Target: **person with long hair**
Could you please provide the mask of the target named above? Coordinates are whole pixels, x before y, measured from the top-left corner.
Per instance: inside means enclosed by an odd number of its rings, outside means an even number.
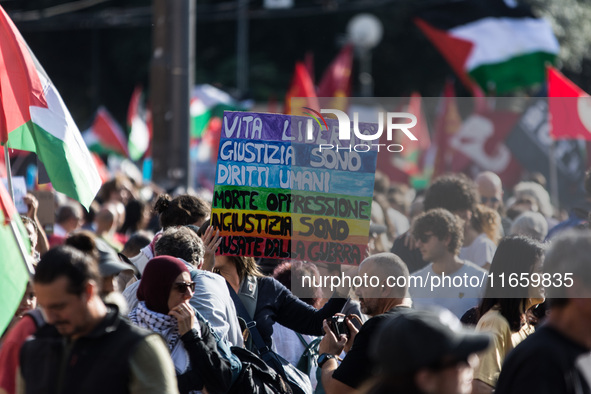
[[[473,393],[492,393],[498,379],[503,361],[508,353],[528,336],[534,332],[534,328],[527,322],[527,311],[544,301],[544,290],[541,286],[515,287],[510,286],[508,282],[510,275],[517,275],[518,280],[525,274],[534,284],[541,271],[545,249],[542,244],[530,238],[523,236],[510,236],[502,239],[492,260],[489,279],[485,292],[478,309],[479,320],[476,327],[476,331],[490,332],[493,336],[493,345],[480,355],[480,363],[475,372],[473,387]],[[501,277],[505,280],[505,287],[500,284]]]
[[[229,286],[230,291],[234,291],[250,315],[249,317],[256,322],[256,326],[266,344],[271,348],[272,344],[273,324],[277,322],[286,327],[302,334],[318,336],[323,335],[323,320],[331,317],[340,311],[346,302],[346,298],[331,298],[322,309],[317,309],[296,297],[283,285],[274,278],[263,276],[253,258],[240,256],[221,256],[215,258],[215,271],[225,278]]]

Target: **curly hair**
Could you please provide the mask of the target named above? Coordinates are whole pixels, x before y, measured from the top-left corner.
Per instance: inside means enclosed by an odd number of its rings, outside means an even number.
[[[165,230],[155,244],[154,248],[156,256],[167,255],[180,258],[193,265],[198,266],[202,260],[204,255],[205,249],[203,242],[197,234],[189,228],[180,226],[182,227],[170,227]]]
[[[477,188],[474,182],[463,174],[451,174],[438,177],[431,186],[426,191],[424,202],[424,207],[425,211],[437,208],[443,208],[451,212],[455,212],[465,210],[473,211],[475,206],[480,200]]]
[[[203,220],[209,215],[211,208],[209,204],[196,196],[192,196],[187,194],[179,196],[173,199],[167,194],[161,194],[154,206],[154,211],[159,214],[160,223],[161,227],[165,229],[169,227],[186,225],[190,224],[194,224]]]
[[[449,236],[450,240],[448,247],[449,252],[456,256],[458,255],[463,243],[463,221],[458,217],[447,210],[442,208],[436,208],[423,213],[416,218],[412,227],[412,235],[417,238],[428,232],[432,232],[439,240],[443,240]]]
[[[487,237],[497,244],[501,236],[501,218],[498,212],[482,204],[476,204],[471,221],[472,227],[479,233],[485,233]]]

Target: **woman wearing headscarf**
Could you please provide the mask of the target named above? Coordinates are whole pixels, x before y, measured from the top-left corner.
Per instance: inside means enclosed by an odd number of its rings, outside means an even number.
[[[139,303],[129,316],[133,323],[161,334],[166,341],[175,365],[180,393],[189,393],[205,389],[210,393],[222,393],[227,391],[231,384],[232,373],[229,362],[218,354],[216,340],[205,321],[196,317],[194,309],[190,306],[189,301],[193,294],[195,284],[191,280],[189,270],[180,259],[169,256],[160,256],[150,260],[146,266],[137,294]]]

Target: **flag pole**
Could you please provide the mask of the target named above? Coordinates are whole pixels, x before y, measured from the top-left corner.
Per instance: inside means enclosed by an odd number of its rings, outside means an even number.
[[[35,271],[31,261],[30,255],[26,251],[25,247],[19,234],[19,231],[13,219],[14,218],[10,218],[10,222],[9,222],[12,233],[18,246],[24,261],[29,274],[31,277],[34,275]],[[19,219],[20,221],[20,216]]]
[[[4,146],[5,166],[7,174],[7,181],[8,191],[13,202],[14,203],[15,203],[14,199],[14,193],[12,183],[12,179],[10,163],[9,150],[7,145],[8,141]]]
[[[553,138],[550,147],[549,168],[550,176],[550,180],[551,198],[557,209],[559,208],[559,198],[557,170],[556,160],[555,153],[555,146],[556,142]]]

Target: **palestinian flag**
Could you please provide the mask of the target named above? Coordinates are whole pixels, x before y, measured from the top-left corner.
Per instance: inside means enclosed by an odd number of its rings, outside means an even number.
[[[499,95],[545,82],[545,63],[554,63],[559,50],[559,45],[550,25],[546,20],[535,17],[527,6],[521,5],[510,7],[504,0],[462,0],[446,2],[429,8],[419,13],[414,21],[427,37],[440,52],[467,87],[471,89],[473,80],[486,92],[492,92]]]
[[[145,156],[149,156],[150,152],[152,136],[151,111],[145,106],[143,98],[143,89],[137,85],[133,92],[128,109],[127,124],[128,122],[129,136],[128,147],[129,155],[132,160],[137,161]]]
[[[209,84],[204,84],[200,85],[196,85],[193,90],[190,104],[191,128],[191,138],[202,138],[210,125],[210,121],[214,118],[222,119],[224,111],[241,111],[245,110],[245,106],[235,100],[227,93]]]
[[[56,89],[28,47],[23,38],[2,7],[0,7],[0,144],[7,144],[11,148],[34,152],[44,164],[54,189],[75,199],[88,208],[93,200],[101,185],[98,173],[88,150],[75,123]]]
[[[101,106],[97,111],[92,126],[83,135],[84,140],[90,151],[102,154],[114,153],[127,158],[129,155],[126,136],[122,129],[105,107]]]
[[[591,97],[585,92],[553,67],[548,67],[548,103],[550,123],[550,136],[553,140],[570,139],[583,139],[589,141],[591,140]]]
[[[0,335],[2,334],[10,322],[16,311],[24,294],[32,267],[28,266],[25,256],[31,248],[25,230],[20,218],[12,201],[2,182],[0,182],[0,249],[2,252],[2,257],[0,260]]]

